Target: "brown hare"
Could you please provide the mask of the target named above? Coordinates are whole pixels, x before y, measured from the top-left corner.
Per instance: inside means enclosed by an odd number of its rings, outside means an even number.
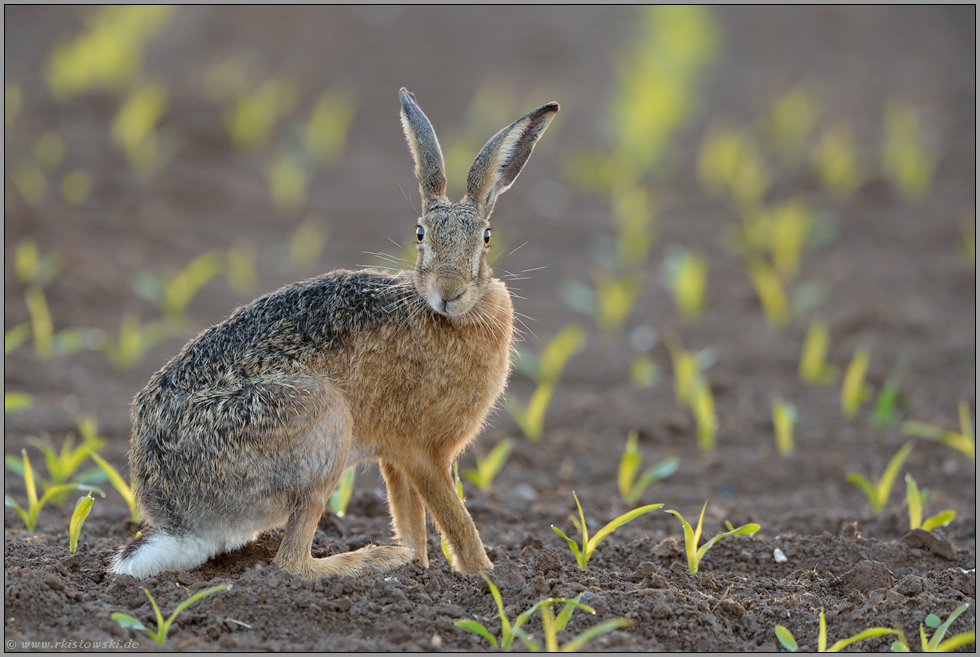
[[[285,527],[275,563],[284,570],[308,577],[390,570],[417,558],[427,568],[426,509],[445,539],[457,570],[468,575],[492,568],[474,523],[454,491],[450,466],[475,436],[505,388],[509,372],[513,311],[506,285],[494,278],[485,258],[491,239],[490,216],[497,197],[513,183],[560,106],[553,102],[534,110],[491,138],[471,165],[465,197],[456,205],[447,198],[443,158],[435,133],[410,91],[400,90],[401,119],[419,180],[423,210],[416,229],[418,254],[414,269],[392,275],[372,270],[338,271],[284,287],[234,311],[227,320],[200,333],[150,379],[133,401],[130,461],[135,493],[147,525],[145,532],[119,549],[110,571],[143,579],[165,570],[193,569],[218,554],[241,547],[267,529]],[[313,536],[328,499],[345,467],[366,459],[379,460],[398,546],[371,546],[321,559],[310,556]]]

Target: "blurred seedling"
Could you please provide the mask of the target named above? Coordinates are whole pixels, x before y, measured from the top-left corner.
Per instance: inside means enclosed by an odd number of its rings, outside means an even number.
[[[674,297],[675,303],[682,318],[688,321],[696,320],[704,306],[708,267],[706,258],[701,254],[672,244],[667,250],[661,269],[661,280]]]
[[[798,168],[803,162],[809,137],[822,112],[814,96],[803,84],[796,86],[784,95],[773,101],[770,115],[763,123],[774,150],[780,157],[784,164],[792,168]]]
[[[543,632],[545,640],[545,651],[550,652],[577,652],[581,649],[590,641],[596,637],[614,630],[632,625],[632,621],[626,618],[615,618],[598,624],[584,631],[560,647],[557,637],[557,633],[565,628],[571,617],[571,610],[578,608],[595,615],[594,609],[577,601],[582,597],[580,593],[574,600],[562,599],[551,599],[540,602],[538,608],[541,613]],[[541,652],[541,646],[535,641],[533,637],[522,629],[518,628],[514,632],[530,652]],[[565,606],[556,618],[551,607],[556,604],[564,604]]]
[[[184,317],[188,305],[204,285],[225,270],[225,258],[217,251],[209,251],[197,257],[182,270],[168,280],[146,271],[139,273],[133,283],[134,292],[156,307],[166,319],[178,320]]]
[[[23,91],[19,82],[15,80],[5,81],[4,88],[4,120],[6,129],[11,128],[14,124],[21,109],[23,102]]]
[[[638,432],[634,430],[629,433],[626,446],[619,465],[618,478],[619,491],[624,501],[631,505],[636,504],[648,486],[655,481],[665,479],[672,475],[678,468],[680,460],[676,457],[670,457],[651,467],[638,477],[642,464],[642,455],[638,447]]]
[[[463,471],[463,476],[482,491],[488,492],[496,475],[499,473],[514,447],[514,439],[507,438],[496,445],[485,458],[480,455],[476,457],[477,469],[468,468]]]
[[[841,409],[844,419],[852,419],[862,403],[873,394],[873,388],[864,381],[870,359],[870,352],[864,347],[857,347],[855,352],[845,372],[841,392]]]
[[[18,411],[31,407],[33,400],[31,395],[24,393],[10,393],[4,392],[5,409],[5,413]]]
[[[917,112],[910,106],[900,101],[892,100],[886,105],[884,125],[884,141],[882,153],[882,168],[886,176],[892,180],[903,194],[910,200],[919,201],[928,194],[937,160],[936,156],[926,147]]]
[[[638,388],[648,388],[652,387],[658,383],[660,379],[660,372],[658,367],[647,355],[638,355],[631,361],[630,370],[630,379],[633,385]]]
[[[818,640],[818,652],[839,652],[846,647],[858,641],[874,637],[878,637],[889,634],[898,634],[897,630],[880,627],[871,628],[846,639],[839,640],[827,649],[827,632],[824,611],[821,607]],[[782,625],[776,625],[775,632],[779,641],[787,651],[795,653],[798,649],[798,645],[792,633]]]
[[[579,519],[569,515],[570,520],[582,534],[582,543],[580,547],[574,540],[569,538],[559,529],[553,525],[551,527],[570,547],[581,570],[585,573],[589,559],[601,541],[618,528],[639,516],[652,511],[663,506],[663,504],[656,504],[640,507],[618,517],[610,522],[601,529],[590,539],[588,529],[582,508],[574,490],[573,494],[579,511]]]
[[[804,381],[816,385],[830,385],[836,382],[840,374],[840,370],[834,365],[827,364],[826,360],[829,340],[829,331],[826,323],[815,318],[810,324],[804,343],[800,360],[799,371],[800,378]]]
[[[68,433],[60,450],[56,450],[47,436],[43,441],[31,435],[25,439],[28,444],[40,450],[44,457],[49,479],[39,479],[43,491],[47,491],[53,487],[69,483],[93,484],[105,480],[98,468],[89,469],[75,476],[76,471],[88,458],[89,450],[100,450],[105,444],[105,440],[97,436],[97,429],[94,421],[88,418],[82,418],[77,421],[77,426],[82,437],[82,441],[78,446],[74,445],[75,436],[73,432]],[[5,455],[5,464],[20,477],[25,475],[23,462],[12,455]],[[51,501],[57,504],[62,503],[67,497],[67,491],[56,495]]]
[[[137,316],[127,313],[122,316],[118,337],[106,335],[102,344],[102,351],[115,369],[121,371],[129,370],[139,361],[143,354],[160,341],[174,334],[180,325],[179,320],[166,318],[150,322],[143,326]]]
[[[975,219],[969,218],[963,223],[962,234],[960,241],[960,248],[964,261],[971,267],[975,269],[976,264],[975,247],[976,236]]]
[[[145,632],[152,640],[161,645],[165,642],[171,626],[179,614],[198,601],[215,593],[231,588],[230,584],[222,584],[201,591],[180,603],[169,617],[165,620],[155,600],[146,588],[141,588],[149,600],[156,615],[157,627],[156,631],[150,630],[141,621],[130,615],[118,612],[112,613],[111,618],[117,622],[123,629],[132,629]]]
[[[880,428],[891,426],[897,423],[899,419],[899,413],[896,409],[900,385],[908,369],[909,364],[907,359],[901,357],[887,378],[877,399],[871,419],[872,426]]]
[[[336,486],[329,499],[330,506],[335,515],[342,518],[346,515],[346,510],[352,495],[353,485],[355,477],[355,467],[351,466],[344,470]]]
[[[903,464],[913,449],[913,442],[909,441],[893,457],[886,467],[880,479],[873,483],[857,472],[850,472],[846,474],[846,479],[860,488],[865,494],[875,514],[880,514],[885,508],[894,483]]]
[[[691,525],[684,519],[680,513],[674,510],[665,511],[671,514],[681,521],[684,529],[685,547],[688,562],[689,572],[693,575],[697,574],[700,562],[708,550],[722,538],[735,535],[753,535],[760,530],[760,525],[751,523],[735,528],[726,520],[726,527],[729,531],[716,535],[699,548],[698,543],[701,537],[704,514],[707,506],[707,500],[702,509],[696,529],[692,529]]]
[[[289,213],[297,211],[303,208],[307,203],[310,172],[303,154],[282,150],[275,155],[269,166],[267,175],[270,192],[275,207],[282,212]]]
[[[311,216],[298,226],[291,239],[289,247],[289,262],[294,272],[300,273],[315,268],[319,262],[325,245],[330,234],[322,228],[321,224],[316,218]],[[410,262],[414,262],[415,249],[413,246],[413,258]]]
[[[5,332],[5,356],[13,351],[31,337],[32,327],[30,322],[24,322]]]
[[[748,272],[755,288],[767,320],[773,328],[780,329],[788,323],[791,317],[790,305],[785,288],[777,272],[764,258],[757,256],[751,256],[748,260]]]
[[[54,333],[53,322],[45,294],[42,288],[38,286],[31,286],[24,295],[30,317],[30,330],[33,337],[35,353],[39,359],[46,360],[56,355],[62,355],[76,351],[86,346],[91,342],[89,332],[82,329],[70,328]],[[16,327],[11,332],[17,331],[11,337],[11,350],[17,346],[23,339],[23,329]],[[7,334],[5,334],[5,347],[6,343]]]
[[[866,177],[858,158],[852,133],[845,124],[833,126],[824,131],[810,155],[811,163],[816,170],[824,187],[838,196],[845,197],[850,195],[862,185]]]
[[[783,281],[788,283],[796,277],[803,249],[809,243],[816,220],[814,213],[805,202],[798,199],[791,200],[765,208],[760,208],[742,213],[742,225],[730,235],[729,239],[735,251],[747,258],[751,266],[753,258],[761,258],[768,254],[771,258],[773,268]]]
[[[923,496],[915,480],[910,474],[906,474],[905,479],[907,486],[907,499],[910,524],[910,530],[921,528],[926,531],[930,531],[935,528],[946,526],[955,519],[956,513],[952,510],[945,510],[923,521]]]
[[[652,224],[654,208],[646,187],[635,185],[630,187],[614,189],[612,194],[613,216],[619,228],[619,234],[616,240],[616,251],[615,266],[628,270],[642,265],[655,239],[655,231]]]
[[[966,401],[960,401],[959,408],[960,432],[949,431],[937,426],[912,420],[903,424],[903,433],[909,435],[937,441],[961,452],[975,463],[975,444],[976,440],[971,421],[969,406]]]
[[[127,504],[130,511],[132,521],[137,524],[140,522],[141,518],[138,502],[132,489],[131,481],[129,485],[122,477],[116,469],[94,451],[90,451],[88,454],[97,464],[105,474],[111,484],[120,494]]]
[[[528,350],[519,350],[516,364],[518,370],[532,377],[538,384],[526,408],[522,406],[512,397],[507,398],[505,406],[522,430],[526,438],[533,443],[539,440],[543,432],[546,411],[567,361],[585,344],[587,336],[584,330],[577,325],[573,324],[566,327],[549,342],[538,357]]]
[[[692,410],[696,423],[696,430],[699,447],[704,453],[714,450],[718,424],[717,416],[715,410],[712,392],[709,385],[702,379],[696,379],[693,391]]]
[[[795,405],[779,400],[774,400],[772,406],[772,419],[775,431],[777,450],[780,454],[785,456],[791,454],[794,450],[794,429],[797,419],[797,409]]]
[[[33,532],[40,512],[43,508],[54,496],[67,493],[72,490],[93,491],[104,497],[104,493],[96,487],[77,483],[69,483],[49,487],[40,498],[38,498],[34,474],[25,448],[22,452],[23,461],[19,469],[23,475],[28,501],[28,509],[24,509],[9,495],[4,495],[4,503],[6,507],[13,508],[22,518],[28,531]],[[4,459],[9,468],[11,461],[9,455]]]
[[[565,281],[560,290],[560,296],[569,307],[584,314],[592,315],[599,326],[605,333],[615,333],[630,314],[634,303],[640,292],[639,277],[635,271],[620,276],[602,267],[598,267],[593,270],[595,289],[576,281]]]
[[[339,158],[343,151],[350,124],[356,112],[357,104],[352,94],[348,90],[338,89],[325,91],[319,99],[305,128],[305,143],[306,151],[315,162],[331,162]]]
[[[114,118],[112,126],[112,137],[115,144],[124,151],[130,165],[136,173],[144,177],[149,177],[158,171],[170,160],[177,150],[177,141],[175,136],[157,131],[157,125],[167,109],[167,88],[159,84],[147,84],[134,87]]]
[[[753,138],[728,127],[717,125],[710,126],[705,135],[699,156],[699,176],[702,184],[708,191],[717,195],[721,195],[727,192],[741,211],[748,212],[758,208],[770,185],[770,172]]]
[[[31,285],[43,288],[55,278],[62,268],[61,256],[58,252],[53,251],[41,257],[36,241],[30,238],[26,238],[17,244],[15,252],[15,272],[18,279],[25,285]]]
[[[453,468],[453,477],[455,490],[458,497],[461,502],[465,503],[465,499],[463,491],[463,484],[459,476],[458,469],[458,463],[454,461]],[[441,551],[449,564],[451,569],[455,571],[454,560],[451,555],[444,537],[441,537],[440,543]]]
[[[718,426],[711,389],[701,372],[713,363],[715,353],[709,348],[695,354],[688,351],[676,340],[669,340],[667,344],[674,368],[676,397],[679,404],[690,407],[696,423],[699,448],[706,452],[713,450]]]
[[[95,499],[91,497],[91,491],[85,496],[81,497],[77,500],[75,508],[71,517],[69,530],[70,542],[70,553],[73,554],[77,551],[78,540],[82,526],[87,518]]]
[[[257,278],[256,270],[257,248],[253,242],[243,239],[235,242],[229,249],[225,259],[226,263],[225,276],[230,286],[239,294],[246,294],[254,289]]]
[[[279,120],[293,110],[299,99],[298,87],[295,81],[284,75],[272,77],[260,83],[250,80],[247,72],[241,71],[242,77],[234,85],[230,85],[222,93],[227,93],[226,100],[228,104],[224,114],[225,125],[234,147],[243,150],[258,150],[268,143]],[[226,69],[212,68],[205,75],[205,85],[209,84],[209,80],[217,85],[217,77],[231,71],[231,67]],[[227,67],[242,65],[232,60],[222,64]]]
[[[952,652],[961,647],[975,643],[975,630],[964,632],[944,641],[945,636],[953,621],[969,608],[969,604],[963,604],[951,613],[944,623],[938,615],[930,613],[926,618],[924,625],[920,624],[920,639],[922,652]],[[911,652],[909,643],[903,632],[897,631],[899,639],[891,644],[892,652]],[[931,638],[927,636],[925,626],[935,630]]]

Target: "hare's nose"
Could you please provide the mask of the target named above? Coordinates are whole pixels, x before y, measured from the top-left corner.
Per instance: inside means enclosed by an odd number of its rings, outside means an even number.
[[[443,307],[448,303],[458,299],[465,293],[465,285],[461,284],[458,280],[439,277],[436,282],[436,289],[443,303]]]

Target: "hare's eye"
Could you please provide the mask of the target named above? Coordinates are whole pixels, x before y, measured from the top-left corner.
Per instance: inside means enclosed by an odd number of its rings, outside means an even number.
[[[489,246],[489,245],[491,241],[491,231],[490,229],[486,229],[483,234],[483,242],[485,246]]]
[[[425,231],[423,227],[419,226],[420,227],[417,227],[416,235],[418,243],[422,243],[424,237]]]

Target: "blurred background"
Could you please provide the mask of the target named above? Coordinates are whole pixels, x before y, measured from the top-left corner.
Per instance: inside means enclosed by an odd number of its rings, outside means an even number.
[[[556,100],[563,107],[520,178],[495,210],[494,266],[509,275],[526,328],[513,394],[525,400],[531,389],[535,354],[567,324],[578,321],[593,338],[583,356],[570,362],[566,380],[584,389],[560,404],[593,411],[611,408],[592,388],[599,384],[639,391],[656,386],[672,365],[663,336],[678,335],[693,349],[711,348],[701,366],[719,359],[716,388],[775,362],[794,370],[803,332],[819,311],[836,337],[830,355],[844,365],[860,341],[877,353],[869,374],[882,382],[902,353],[926,376],[920,403],[932,416],[954,417],[957,399],[974,397],[975,326],[973,296],[975,177],[975,7],[742,8],[58,7],[6,6],[5,29],[5,437],[16,441],[26,433],[67,431],[80,414],[97,416],[121,461],[128,429],[128,401],[184,341],[244,303],[283,284],[338,268],[408,266],[419,195],[398,118],[397,89],[407,86],[432,121],[445,151],[451,195],[458,199],[471,160],[490,135],[539,104]],[[625,403],[623,424],[643,423],[649,403]],[[494,421],[503,433],[518,429],[506,413]],[[760,396],[782,387],[775,378],[759,384]]]

